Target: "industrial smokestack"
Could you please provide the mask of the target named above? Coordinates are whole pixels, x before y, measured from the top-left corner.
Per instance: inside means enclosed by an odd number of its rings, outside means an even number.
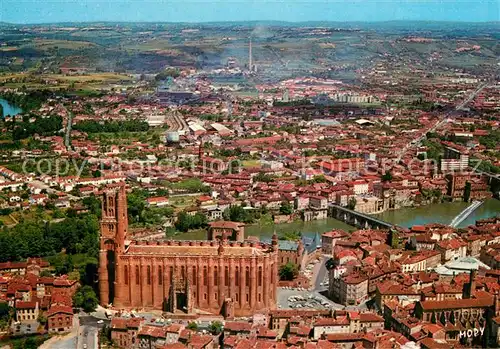
[[[248,67],[249,71],[253,71],[252,53],[252,38],[250,35],[249,42],[249,52]]]

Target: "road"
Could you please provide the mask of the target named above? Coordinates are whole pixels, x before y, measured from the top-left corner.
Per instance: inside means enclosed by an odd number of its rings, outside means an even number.
[[[414,146],[419,147],[424,138],[426,138],[426,134],[430,132],[434,132],[445,123],[447,119],[453,112],[461,110],[479,93],[488,86],[488,83],[483,83],[475,90],[465,99],[452,110],[447,113],[433,126],[429,129],[422,135],[409,142],[402,150],[395,163],[399,163],[404,155]]]
[[[76,346],[77,349],[98,349],[98,333],[101,328],[105,325],[109,326],[110,322],[109,320],[101,320],[92,316],[80,312],[79,318],[80,324]]]
[[[59,191],[50,187],[50,186],[43,182],[39,180],[35,180],[31,182],[32,185],[42,190],[47,190],[45,191],[49,194],[56,194],[61,191]],[[67,193],[66,194],[69,199],[75,201],[80,200],[80,198],[71,194]]]
[[[316,265],[318,269],[319,270],[315,270],[315,280],[313,280],[314,284],[314,290],[319,292],[323,291],[327,289],[327,287],[321,285],[323,282],[327,274],[327,269],[325,264],[326,262],[330,257],[324,255],[322,256],[321,257],[320,262]]]
[[[76,349],[98,349],[98,328],[87,326],[81,326],[80,329],[77,340],[77,344]]]
[[[77,338],[78,332],[80,328],[80,321],[79,316],[73,316],[73,327],[71,332],[64,335],[56,335],[52,337],[48,340],[43,343],[38,349],[60,349],[77,348]]]
[[[81,349],[98,349],[98,331],[105,325],[109,325],[110,321],[109,320],[101,320],[92,316],[88,315],[84,313],[80,313],[78,316],[74,316],[73,324],[73,328],[71,332],[64,335],[57,335],[51,338],[40,346],[40,349],[74,349],[72,348]],[[98,322],[102,321],[102,323]]]

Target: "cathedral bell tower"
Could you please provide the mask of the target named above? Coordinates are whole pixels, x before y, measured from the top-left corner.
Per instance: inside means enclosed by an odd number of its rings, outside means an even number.
[[[125,189],[125,184],[121,184],[105,188],[102,199],[102,216],[100,224],[100,241],[99,264],[99,290],[100,302],[102,306],[106,306],[114,301],[115,295],[115,285],[118,281],[117,278],[120,274],[116,272],[119,269],[117,256],[123,253],[125,248],[125,240],[127,233],[128,224],[127,211],[127,201]]]

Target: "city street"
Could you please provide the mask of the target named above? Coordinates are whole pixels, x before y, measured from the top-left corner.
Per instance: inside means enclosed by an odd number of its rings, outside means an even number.
[[[87,326],[81,326],[77,340],[76,347],[78,349],[97,349],[98,347],[98,333],[99,329],[95,327]]]
[[[278,309],[291,309],[295,308],[310,309],[343,309],[345,306],[335,303],[316,291],[300,290],[292,289],[278,288]],[[304,301],[289,302],[289,297],[297,297],[302,297]]]
[[[324,285],[320,285],[324,282],[326,275],[327,277],[327,269],[325,263],[331,258],[330,256],[322,255],[320,261],[320,262],[315,265],[315,269],[313,275],[313,279],[312,281],[314,285],[314,290],[320,292],[324,291],[328,289],[328,287]]]
[[[320,258],[320,262],[316,263],[313,268],[311,280],[312,290],[303,290],[283,288],[278,288],[278,308],[283,309],[297,308],[316,309],[343,309],[343,306],[334,302],[327,298],[324,294],[328,289],[328,285],[324,285],[325,278],[327,278],[327,269],[325,264],[331,257],[323,254]],[[298,301],[293,301],[294,297]],[[290,301],[290,296],[292,301]]]
[[[39,349],[60,349],[77,348],[77,339],[78,333],[80,326],[80,319],[77,315],[73,317],[73,328],[71,332],[65,335],[55,336],[51,338],[40,346]]]
[[[54,336],[43,344],[39,349],[67,349],[71,348],[82,349],[98,349],[98,331],[105,325],[109,325],[110,321],[108,320],[101,320],[85,313],[81,313],[74,317],[73,330],[68,334],[61,336]]]

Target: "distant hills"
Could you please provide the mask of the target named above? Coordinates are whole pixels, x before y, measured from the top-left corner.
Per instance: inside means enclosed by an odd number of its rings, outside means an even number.
[[[294,22],[282,21],[264,20],[262,21],[228,21],[206,22],[124,22],[107,21],[87,22],[64,22],[36,24],[0,22],[0,26],[42,26],[46,25],[57,26],[74,26],[78,27],[85,26],[101,26],[117,25],[146,26],[155,25],[178,26],[248,26],[252,27],[259,26],[307,27],[311,26],[318,27],[341,28],[352,28],[375,29],[383,28],[428,30],[431,29],[456,29],[465,30],[471,28],[490,28],[500,31],[500,21],[486,22],[469,22],[447,21],[404,21],[400,20],[392,21],[374,21],[370,22],[354,21],[341,22],[339,21],[314,21]]]

